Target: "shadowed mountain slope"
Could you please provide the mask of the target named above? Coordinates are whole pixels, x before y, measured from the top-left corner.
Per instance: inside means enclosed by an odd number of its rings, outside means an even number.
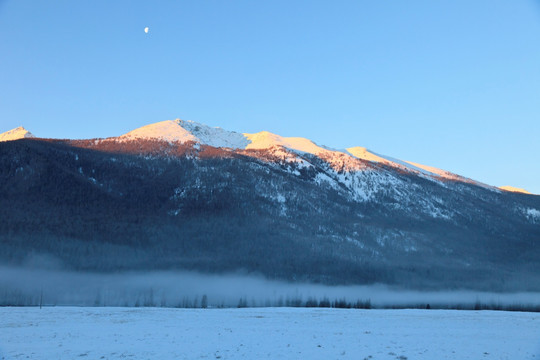
[[[292,149],[281,144],[252,149],[210,146],[188,136],[187,140],[136,137],[83,140],[59,140],[25,139],[0,143],[0,258],[2,263],[31,265],[52,264],[78,270],[105,271],[170,269],[184,269],[215,273],[237,271],[259,273],[271,278],[339,284],[383,283],[418,288],[464,288],[494,290],[539,290],[540,228],[540,197],[503,191],[473,182],[437,177],[380,162],[369,161],[332,150],[315,153]]]

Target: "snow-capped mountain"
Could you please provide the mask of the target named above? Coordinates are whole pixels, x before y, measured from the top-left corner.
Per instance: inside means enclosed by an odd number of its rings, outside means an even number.
[[[1,134],[0,135],[0,142],[5,141],[9,141],[21,139],[26,138],[31,138],[35,137],[33,134],[28,131],[23,127],[18,127],[16,128],[8,131]]]
[[[142,138],[147,139],[157,139],[183,143],[188,142],[193,142],[214,147],[237,149],[269,149],[275,147],[281,147],[295,152],[299,154],[310,154],[328,159],[339,158],[343,159],[344,155],[378,164],[384,165],[415,173],[448,180],[453,180],[472,183],[482,186],[490,187],[484,184],[438,168],[408,161],[404,161],[387,156],[378,154],[363,147],[351,147],[344,150],[337,150],[319,145],[308,139],[300,137],[285,137],[265,131],[251,134],[228,131],[218,127],[212,127],[192,121],[177,119],[152,124],[136,129],[120,137],[124,139]]]
[[[151,124],[113,138],[80,140],[25,139],[0,143],[0,262],[27,263],[29,254],[51,257],[69,267],[99,271],[176,268],[216,272],[240,270],[259,273],[271,278],[338,283],[383,283],[424,288],[463,287],[494,290],[540,289],[540,276],[537,272],[540,256],[540,196],[501,190],[443,170],[378,154],[359,146],[337,151],[301,137],[284,137],[264,131],[253,134],[233,132],[189,121],[175,120]]]
[[[350,156],[354,158],[418,174],[440,179],[471,183],[493,189],[530,194],[527,190],[511,186],[502,186],[497,188],[438,168],[409,161],[400,160],[389,156],[379,154],[360,146],[346,148],[345,150],[338,150],[319,145],[308,139],[300,137],[285,137],[265,131],[254,133],[241,133],[225,130],[219,127],[212,127],[190,120],[176,119],[153,123],[133,130],[116,138],[109,138],[108,140],[130,141],[141,140],[160,140],[172,143],[190,143],[205,145],[220,148],[229,148],[235,150],[262,149],[281,148],[290,150],[298,154],[309,154],[324,158],[325,160],[338,159],[337,163],[343,166],[343,160]],[[19,127],[0,134],[0,141],[7,141],[25,138],[35,138],[35,136],[23,127]]]

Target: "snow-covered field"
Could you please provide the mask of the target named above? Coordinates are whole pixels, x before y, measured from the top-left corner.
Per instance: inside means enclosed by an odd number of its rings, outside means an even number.
[[[241,359],[429,359],[540,359],[540,314],[511,312],[434,310],[362,310],[283,308],[210,309],[118,308],[62,307],[30,308],[7,308],[0,308],[0,359]]]

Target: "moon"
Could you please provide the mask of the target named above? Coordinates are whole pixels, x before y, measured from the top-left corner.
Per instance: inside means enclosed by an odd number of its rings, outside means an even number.
[[[149,27],[145,27],[144,30],[145,33],[148,33],[149,31]]]

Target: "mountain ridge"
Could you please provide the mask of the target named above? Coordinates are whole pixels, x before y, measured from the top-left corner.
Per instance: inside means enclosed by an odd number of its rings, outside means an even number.
[[[327,158],[334,157],[338,152],[340,157],[344,154],[355,158],[389,166],[438,179],[456,181],[467,182],[499,191],[509,191],[530,194],[527,190],[511,186],[504,186],[498,187],[490,185],[435,167],[398,159],[376,153],[364,147],[359,146],[338,150],[319,145],[309,139],[300,137],[285,137],[266,131],[255,133],[241,133],[225,130],[219,127],[212,127],[190,120],[175,119],[163,121],[142,126],[120,136],[106,139],[118,139],[122,141],[141,139],[155,139],[182,143],[191,142],[214,147],[230,148],[234,150],[263,149],[279,146],[301,153],[306,153]],[[16,133],[16,139],[34,136],[21,127],[9,131],[0,135],[0,142],[4,134],[7,138],[9,133]],[[21,128],[30,136],[22,136]]]

